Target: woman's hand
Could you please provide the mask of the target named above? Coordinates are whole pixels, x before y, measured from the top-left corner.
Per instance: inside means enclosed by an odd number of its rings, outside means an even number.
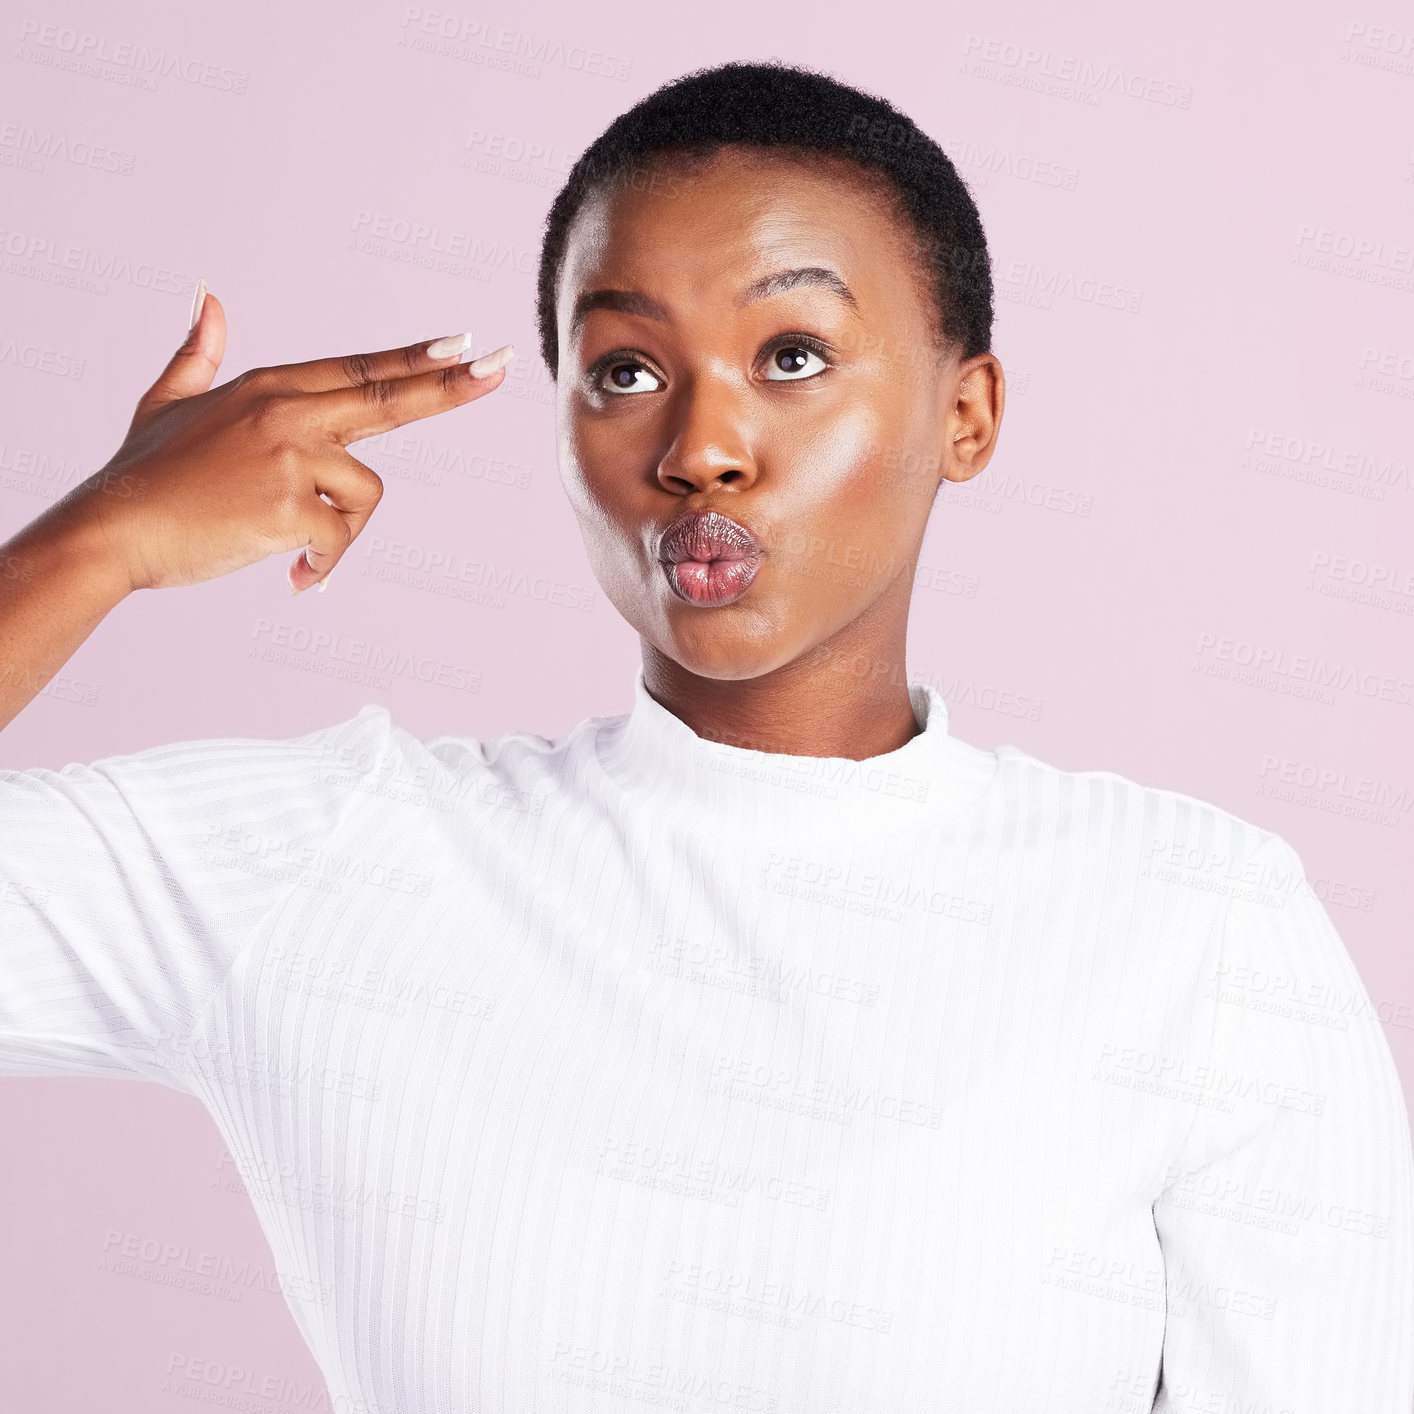
[[[347,444],[467,403],[500,386],[513,350],[505,348],[467,365],[458,361],[470,337],[460,336],[388,350],[251,370],[213,389],[211,385],[225,351],[225,314],[217,298],[206,294],[187,340],[139,402],[126,439],[109,463],[65,498],[68,513],[96,518],[132,589],[193,584],[226,574],[274,554],[308,546],[288,571],[295,592],[322,581],[369,519],[383,494],[382,478],[346,451]]]

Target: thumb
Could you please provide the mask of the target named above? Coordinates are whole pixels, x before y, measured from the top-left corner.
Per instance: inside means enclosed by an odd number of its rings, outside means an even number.
[[[211,387],[224,355],[226,339],[226,321],[220,301],[205,290],[205,281],[199,281],[194,302],[194,321],[185,339],[155,382],[138,402],[137,413],[139,419],[169,402],[203,393]]]

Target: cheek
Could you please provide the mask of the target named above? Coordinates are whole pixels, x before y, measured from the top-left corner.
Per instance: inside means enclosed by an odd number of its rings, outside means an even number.
[[[619,513],[614,501],[614,489],[624,481],[611,465],[605,465],[604,450],[596,445],[593,437],[576,430],[568,436],[562,436],[558,456],[559,476],[569,503],[579,522],[586,545],[592,551],[596,543],[612,537],[614,523]]]
[[[798,474],[791,476],[789,494],[782,498],[778,542],[783,552],[783,584],[790,586],[792,598],[806,614],[852,612],[849,606],[873,600],[902,570],[926,521],[930,503],[886,469],[897,462],[905,438],[898,431],[900,420],[886,398],[864,400],[836,414],[793,453]]]
[[[586,544],[590,544],[595,533],[593,527],[597,518],[603,514],[603,510],[597,503],[593,488],[593,483],[578,460],[562,452],[559,459],[559,477],[568,502],[580,525]]]
[[[589,511],[597,506],[601,513],[618,518],[632,518],[638,514],[644,483],[644,466],[653,464],[654,431],[642,419],[620,418],[604,419],[577,415],[572,407],[563,411],[559,421],[559,461],[561,480],[576,510]]]
[[[632,607],[644,597],[644,575],[648,573],[635,536],[639,522],[628,503],[630,479],[596,455],[593,439],[572,432],[561,437],[558,459],[559,478],[576,519],[590,567],[606,596],[625,617],[633,621]]]
[[[889,498],[880,492],[880,467],[886,458],[886,422],[873,405],[863,401],[830,418],[791,455],[796,466],[785,501],[791,521],[815,537],[873,539],[881,513],[881,503]]]
[[[576,514],[582,514],[587,507],[590,481],[586,470],[593,470],[593,447],[586,445],[583,427],[565,401],[562,392],[557,417],[557,464],[561,483]]]
[[[830,500],[829,512],[836,517],[858,517],[860,536],[883,536],[891,542],[907,540],[917,522],[927,520],[934,501],[938,476],[937,431],[930,416],[929,391],[901,376],[880,380],[867,396],[844,411],[822,430],[810,454],[820,473],[817,483],[822,500]]]
[[[843,490],[868,477],[870,469],[877,456],[882,432],[879,411],[868,401],[862,400],[831,417],[825,425],[815,430],[802,451],[802,463],[810,472],[807,482],[823,490],[836,488]]]

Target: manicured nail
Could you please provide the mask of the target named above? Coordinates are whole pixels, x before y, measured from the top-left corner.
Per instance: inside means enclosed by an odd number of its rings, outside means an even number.
[[[194,295],[189,317],[189,332],[195,327],[200,317],[207,291],[205,279],[199,279]]]
[[[431,343],[427,349],[427,355],[434,360],[461,354],[470,346],[473,337],[469,332],[441,338]]]
[[[326,576],[315,583],[314,587],[317,591],[322,592],[326,591],[328,575],[327,573]],[[328,572],[331,574],[332,570]]]
[[[312,568],[308,558],[308,547],[305,547],[287,569],[287,578],[290,584],[292,594],[303,592],[296,584],[294,576],[295,569],[303,561],[306,567]]]
[[[477,378],[484,378],[506,366],[514,358],[514,346],[506,345],[473,361],[468,365],[470,374]]]

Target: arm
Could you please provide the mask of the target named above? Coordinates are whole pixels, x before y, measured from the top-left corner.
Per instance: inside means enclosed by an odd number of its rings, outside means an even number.
[[[471,364],[459,363],[465,337],[251,371],[213,389],[225,344],[225,316],[215,296],[207,296],[185,342],[138,404],[126,439],[110,462],[0,547],[0,728],[11,721],[66,661],[113,607],[134,589],[193,584],[223,575],[284,550],[301,549],[288,574],[296,593],[324,579],[372,514],[382,496],[382,479],[345,450],[347,444],[469,402],[499,387],[509,347]]]
[[[366,777],[397,750],[387,712],[367,706],[354,719],[289,740],[225,738],[164,745],[83,765],[0,773],[0,1075],[88,1075],[151,1080],[191,1092],[200,1068],[188,1044],[197,1023],[271,909],[303,888],[323,892],[346,847],[344,831],[367,799]]]
[[[126,572],[100,522],[74,512],[79,503],[72,492],[0,547],[0,727],[8,723],[52,678],[105,617],[131,591]]]
[[[168,1081],[190,1072],[182,1045],[264,914],[292,889],[310,882],[308,870],[362,796],[347,760],[380,760],[387,746],[387,716],[367,707],[354,721],[291,742],[227,739],[162,747],[61,770],[0,771],[0,1074],[117,1073]],[[108,464],[0,547],[0,725],[12,719],[128,592],[208,580],[282,551],[303,547],[289,573],[296,592],[322,580],[371,516],[381,496],[382,481],[345,450],[345,444],[473,400],[498,387],[508,350],[463,366],[461,338],[253,371],[212,389],[225,344],[225,318],[218,300],[208,296],[185,342],[138,405],[126,440]]]
[[[1414,1405],[1414,1164],[1406,1106],[1388,1044],[1355,968],[1291,845],[1270,835],[1252,855],[1243,885],[1230,899],[1218,965],[1203,981],[1214,1015],[1211,1046],[1203,1066],[1194,1070],[1195,1122],[1153,1210],[1164,1259],[1168,1307],[1156,1414],[1183,1414],[1196,1409],[1263,1409],[1278,1414],[1408,1414]]]

